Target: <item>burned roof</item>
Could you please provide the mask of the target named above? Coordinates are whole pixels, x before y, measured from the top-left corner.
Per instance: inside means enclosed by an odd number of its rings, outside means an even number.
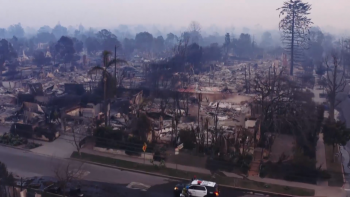
[[[85,91],[83,84],[69,83],[65,83],[64,85],[65,89],[65,93],[70,94],[78,95],[82,95],[86,92]]]

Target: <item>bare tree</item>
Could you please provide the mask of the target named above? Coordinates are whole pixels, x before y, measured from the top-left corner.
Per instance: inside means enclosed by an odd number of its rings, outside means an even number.
[[[160,109],[162,114],[164,114],[169,103],[169,96],[167,91],[163,91],[161,92],[161,96]]]
[[[77,126],[78,121],[74,121],[74,123],[71,127],[73,140],[72,143],[76,148],[77,151],[80,156],[81,156],[81,150],[82,146],[81,142],[86,136],[82,133],[80,133],[80,129]]]
[[[74,181],[78,180],[82,178],[86,172],[82,169],[83,163],[75,163],[63,161],[59,162],[57,162],[53,164],[53,172],[55,177],[60,185],[61,188],[64,196],[66,193],[67,187]]]
[[[200,112],[202,99],[202,95],[200,92],[198,95],[198,109],[197,114],[198,126],[200,125],[200,121],[199,123],[200,119]]]
[[[182,103],[185,111],[185,115],[188,116],[189,114],[189,104],[190,106],[189,100],[190,94],[186,92],[185,91],[182,95]]]
[[[212,116],[213,118],[214,128],[212,132],[212,144],[217,142],[217,139],[220,128],[218,128],[218,122],[219,118],[218,120],[219,104],[220,104],[218,101],[215,109],[215,111]]]
[[[189,28],[188,28],[190,32],[199,32],[200,33],[202,28],[199,22],[195,21],[192,21],[189,26]]]
[[[283,69],[279,71],[274,67],[272,73],[261,73],[257,74],[254,80],[255,90],[258,94],[256,101],[261,111],[259,116],[262,135],[265,131],[274,131],[276,134],[284,128],[288,128],[298,140],[299,145],[307,147],[312,147],[308,138],[311,136],[317,136],[314,134],[320,130],[315,128],[316,122],[315,118],[316,116],[316,104],[312,101],[313,93],[309,91],[302,91],[296,83],[283,73]],[[264,145],[270,147],[271,143],[268,143]]]
[[[253,134],[246,129],[246,128],[240,126],[236,128],[238,133],[237,138],[240,139],[239,143],[242,148],[242,155],[246,155],[247,151],[246,147],[250,147],[250,145],[253,141]]]
[[[269,67],[268,73],[257,73],[254,79],[254,88],[258,95],[256,98],[256,100],[260,106],[262,112],[261,117],[262,121],[264,121],[266,117],[267,119],[267,113],[272,110],[270,110],[270,106],[271,108],[273,103],[278,98],[274,99],[272,99],[273,91],[277,90],[271,87],[275,87],[278,82],[279,84],[283,76],[283,71],[285,70],[280,70],[279,72],[274,68],[272,73],[271,75],[271,70]]]
[[[323,77],[318,80],[318,84],[320,87],[321,88],[322,88],[324,94],[325,87],[327,86],[327,79],[324,77]]]
[[[200,24],[198,22],[194,21],[193,20],[190,24],[188,29],[189,31],[192,43],[198,43],[201,38],[201,29],[202,29]]]
[[[260,116],[260,120],[264,129],[267,130],[272,126],[273,126],[275,130],[278,122],[275,118],[277,112],[280,113],[281,109],[289,113],[290,112],[290,108],[294,101],[293,95],[295,91],[296,87],[292,81],[288,79],[288,77],[284,75],[285,68],[279,70],[273,66],[272,73],[270,68],[267,73],[265,72],[257,74],[254,79],[254,88],[258,95],[255,100],[259,106],[261,112]],[[286,117],[286,114],[283,116]]]
[[[172,121],[172,130],[171,137],[171,141],[172,143],[174,138],[174,134],[176,138],[178,135],[178,126],[180,119],[182,115],[180,107],[180,103],[179,98],[180,97],[178,93],[174,94],[173,95],[173,103],[172,112],[173,116]]]
[[[327,83],[326,90],[330,106],[329,117],[331,121],[334,121],[334,112],[335,108],[343,101],[341,99],[337,98],[338,94],[344,91],[345,85],[346,87],[345,73],[344,69],[340,70],[339,66],[340,60],[337,56],[335,52],[334,51],[331,57],[330,61],[328,57],[325,59],[325,63],[327,68],[326,72],[327,78]]]
[[[121,70],[123,71],[117,71],[116,74],[116,86],[119,87],[123,86],[123,82],[127,74],[125,70]]]

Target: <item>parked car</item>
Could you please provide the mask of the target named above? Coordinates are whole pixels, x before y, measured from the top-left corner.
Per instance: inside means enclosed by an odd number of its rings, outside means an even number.
[[[79,188],[71,188],[69,192],[69,196],[72,197],[83,197],[84,195],[81,191],[81,189]]]
[[[61,188],[56,186],[52,186],[54,187],[49,187],[47,190],[47,192],[57,194],[62,194]]]
[[[69,191],[65,190],[66,192],[65,192],[68,197],[83,197],[84,195],[81,191],[81,189],[77,187],[75,188],[70,188],[67,190]],[[62,189],[61,188],[61,187],[56,186],[52,186],[48,188],[47,187],[46,192],[48,192],[50,193],[62,195],[63,193]]]

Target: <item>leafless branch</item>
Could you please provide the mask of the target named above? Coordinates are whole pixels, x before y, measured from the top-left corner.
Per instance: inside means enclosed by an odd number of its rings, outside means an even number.
[[[326,66],[327,70],[326,71],[326,78],[327,84],[326,88],[327,96],[330,106],[329,118],[334,121],[334,112],[335,108],[343,101],[337,98],[338,94],[344,91],[346,85],[345,74],[345,70],[340,70],[339,65],[340,60],[335,52],[333,52],[331,56],[331,60],[329,60],[329,57],[326,57],[324,62]]]

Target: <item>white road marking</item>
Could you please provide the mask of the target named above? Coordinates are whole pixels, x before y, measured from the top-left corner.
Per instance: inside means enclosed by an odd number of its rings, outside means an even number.
[[[143,191],[147,191],[151,186],[143,184],[144,183],[132,182],[126,186],[127,188],[132,189],[137,189]]]
[[[69,172],[75,174],[73,175],[78,177],[80,178],[83,178],[89,175],[90,173],[90,171],[81,170],[77,169],[73,169],[73,170]]]

